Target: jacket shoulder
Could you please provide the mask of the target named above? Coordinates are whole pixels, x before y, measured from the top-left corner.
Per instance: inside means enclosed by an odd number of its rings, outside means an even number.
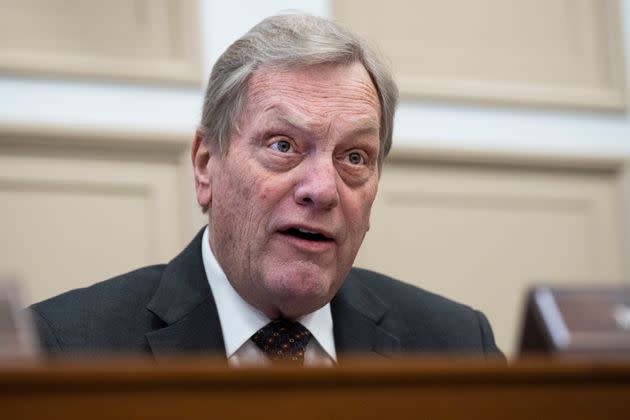
[[[398,306],[403,305],[403,309],[414,312],[417,311],[459,312],[468,313],[474,310],[470,307],[440,295],[380,273],[365,269],[357,268],[353,268],[351,277],[374,292],[377,296],[390,306]]]
[[[424,351],[473,353],[484,353],[490,355],[501,354],[496,346],[491,328],[484,314],[472,307],[385,275],[364,269],[353,268],[349,279],[370,291],[388,307],[389,315],[384,318],[383,324],[391,323],[388,328],[400,330],[406,351]]]
[[[145,308],[159,285],[165,265],[154,265],[129,272],[84,288],[72,290],[35,304],[30,307],[34,319],[44,347],[52,351],[109,351],[138,350],[145,347],[144,335],[156,321],[154,316]]]

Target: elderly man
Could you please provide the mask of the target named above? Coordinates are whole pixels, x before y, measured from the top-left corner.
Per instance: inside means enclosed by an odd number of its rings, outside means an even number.
[[[397,90],[387,69],[362,41],[328,20],[302,15],[284,15],[265,19],[227,49],[213,68],[205,97],[202,121],[193,142],[192,157],[197,200],[208,216],[208,224],[185,250],[168,264],[143,268],[84,289],[72,291],[32,307],[44,345],[52,352],[151,352],[156,358],[181,351],[225,355],[230,365],[267,364],[280,359],[308,365],[331,365],[347,354],[393,355],[408,352],[499,354],[486,318],[480,312],[376,273],[351,267],[369,226],[370,210],[376,195],[383,160],[390,148]]]

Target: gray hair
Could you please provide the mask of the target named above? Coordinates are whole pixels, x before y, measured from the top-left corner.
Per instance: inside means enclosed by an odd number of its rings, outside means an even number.
[[[391,147],[394,115],[398,96],[398,90],[388,69],[371,48],[363,41],[334,22],[322,18],[301,14],[285,14],[266,18],[226,49],[213,67],[205,95],[200,129],[204,140],[216,142],[223,153],[227,152],[227,145],[234,130],[238,130],[237,123],[240,119],[246,102],[247,80],[259,68],[285,68],[294,66],[303,67],[321,64],[350,64],[358,61],[364,66],[370,76],[378,94],[381,108],[379,163],[379,169]]]

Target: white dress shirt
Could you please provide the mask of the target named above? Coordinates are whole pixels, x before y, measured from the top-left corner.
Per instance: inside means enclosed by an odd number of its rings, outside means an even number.
[[[268,317],[245,301],[234,289],[214,256],[209,244],[207,226],[202,237],[202,257],[205,270],[218,312],[220,324],[222,329],[227,358],[230,366],[265,365],[272,363],[266,358],[263,352],[251,339],[252,335],[271,321]],[[311,332],[312,337],[305,351],[304,360],[304,366],[332,366],[336,361],[336,355],[333,332],[333,324],[330,305],[325,306],[296,320],[306,327]]]

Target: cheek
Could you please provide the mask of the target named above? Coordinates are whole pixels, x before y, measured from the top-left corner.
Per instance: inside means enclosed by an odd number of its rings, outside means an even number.
[[[377,189],[377,184],[368,188],[367,188],[361,196],[358,201],[359,211],[363,217],[366,223],[369,223],[369,219],[371,212],[372,206],[376,197]]]
[[[225,239],[231,241],[243,235],[243,230],[246,226],[246,222],[250,220],[252,209],[251,198],[250,196],[252,189],[251,185],[243,181],[241,177],[230,176],[226,171],[218,183],[214,197],[215,212],[212,214],[216,222],[216,228],[221,230]]]
[[[257,197],[258,200],[262,202],[266,201],[268,198],[271,192],[268,188],[261,187],[259,191]]]
[[[258,207],[254,210],[262,211],[279,204],[286,196],[290,194],[291,188],[291,180],[286,177],[263,176],[261,173],[260,175],[248,181],[247,185],[251,193],[251,199],[257,202],[254,204]]]
[[[259,235],[264,235],[268,226],[268,219],[275,206],[281,201],[278,193],[279,189],[271,180],[265,177],[250,173],[245,175],[241,172],[238,177],[233,177],[231,183],[227,184],[225,193],[230,195],[231,198],[228,204],[234,217],[232,222],[240,233],[239,235],[245,237],[249,241]]]
[[[227,187],[233,189],[233,194],[235,197],[235,202],[247,203],[251,200],[251,196],[252,188],[251,183],[245,181],[241,178],[236,177],[235,179],[240,180]]]
[[[368,189],[361,194],[357,194],[353,201],[352,214],[348,215],[347,220],[351,227],[355,241],[360,245],[366,233],[370,227],[370,220],[371,210],[376,194],[376,187]]]
[[[238,168],[233,164],[225,168],[221,182],[221,192],[224,197],[228,197],[228,205],[231,206],[234,212],[239,213],[247,212],[251,206],[253,191],[256,191],[257,185],[255,184],[256,178],[242,168]]]

